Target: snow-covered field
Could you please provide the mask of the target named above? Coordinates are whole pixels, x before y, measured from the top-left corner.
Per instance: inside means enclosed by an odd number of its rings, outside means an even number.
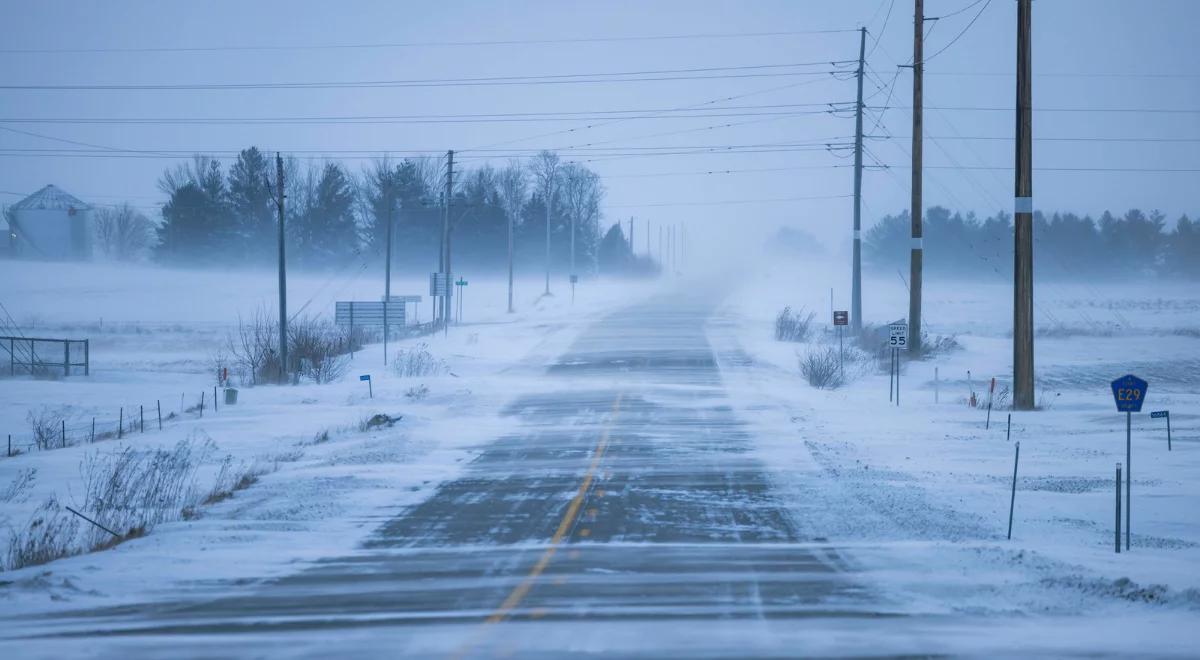
[[[1000,283],[963,285],[927,281],[925,304],[928,333],[953,336],[963,348],[903,366],[900,406],[889,401],[887,363],[851,366],[850,384],[837,390],[818,390],[798,381],[798,357],[814,346],[838,344],[829,322],[829,289],[769,290],[731,300],[712,331],[718,351],[725,350],[725,376],[744,418],[757,427],[761,455],[801,523],[837,543],[848,543],[870,578],[914,611],[959,614],[971,644],[942,646],[949,651],[1010,652],[1027,644],[1048,653],[1076,652],[1193,655],[1200,639],[1192,623],[1200,607],[1200,351],[1200,291],[1187,284],[1147,282],[1116,285],[1044,283],[1037,287],[1037,412],[1012,412],[1011,440],[1008,435],[1008,410],[994,409],[987,429],[988,380],[996,376],[998,393],[1011,380],[1011,288]],[[1108,382],[1128,372],[1150,381],[1145,408],[1132,418],[1132,552],[1114,553],[1115,463],[1126,463],[1125,415],[1116,411]],[[865,316],[878,322],[906,317],[907,291],[899,278],[865,282]],[[817,311],[817,337],[809,344],[776,343],[770,334],[774,314],[786,304]],[[1047,618],[1019,623],[1020,632],[983,623],[990,616],[1009,613],[1038,614]],[[1006,539],[1015,449],[1020,449],[1012,540]],[[1149,418],[1150,410],[1171,410],[1173,450],[1168,451],[1165,420]],[[770,277],[783,281],[812,280],[808,274],[779,267]],[[836,308],[845,310],[848,295],[835,293]],[[981,406],[966,405],[973,390]],[[1119,620],[1121,635],[1106,626]]]
[[[203,509],[197,519],[160,524],[147,535],[102,553],[85,554],[6,573],[0,592],[0,609],[29,613],[42,608],[62,609],[179,594],[179,588],[202,590],[216,580],[258,580],[293,571],[303,562],[350,551],[380,522],[425,497],[512,423],[497,413],[513,397],[535,387],[543,369],[597,313],[650,293],[655,284],[581,282],[572,304],[566,282],[553,281],[554,296],[543,298],[544,281],[535,276],[517,281],[514,314],[507,314],[504,282],[472,279],[464,297],[464,323],[443,334],[391,342],[388,353],[425,346],[447,368],[441,376],[403,377],[384,365],[382,344],[369,345],[355,355],[347,373],[335,383],[240,388],[238,405],[211,409],[216,356],[241,317],[276,304],[273,272],[196,271],[103,265],[72,266],[2,261],[0,278],[7,283],[2,302],[26,336],[91,338],[91,375],[49,380],[22,378],[0,380],[0,432],[13,434],[18,455],[0,461],[0,523],[7,533],[25,529],[47,497],[79,507],[86,457],[117,454],[122,448],[169,448],[183,440],[213,444],[196,476],[196,487],[205,493],[213,486],[222,461],[231,456],[234,468],[260,474],[254,486]],[[289,281],[290,309],[330,317],[334,300],[378,300],[382,284],[357,278],[293,275]],[[64,410],[68,420],[68,447],[43,451],[30,447],[29,411]],[[145,429],[90,444],[90,419],[96,416],[98,428],[115,429],[119,414],[137,415],[139,403],[146,411]],[[396,277],[393,294],[427,292],[425,279]],[[362,422],[377,414],[403,417],[394,427],[363,431]],[[155,404],[160,401],[167,421],[158,431]],[[203,393],[210,399],[202,418],[194,409]],[[372,376],[373,399],[359,375]],[[426,298],[417,319],[429,319]]]
[[[829,288],[822,274],[840,271],[799,263],[711,288],[728,297],[707,331],[737,413],[754,430],[757,452],[800,527],[843,547],[881,597],[960,624],[961,640],[941,640],[933,650],[1003,652],[1014,635],[1040,639],[1042,653],[1114,651],[1188,655],[1198,642],[1194,622],[1200,603],[1200,292],[1184,285],[1133,282],[1118,286],[1042,283],[1037,290],[1039,411],[1013,413],[1009,439],[1006,410],[996,408],[985,430],[985,408],[965,405],[972,389],[986,404],[988,378],[1006,385],[1011,357],[1011,295],[1005,283],[926,281],[926,330],[957,339],[961,349],[903,365],[901,406],[889,404],[887,376],[870,365],[851,367],[851,382],[837,390],[814,390],[798,375],[797,356],[811,347],[773,340],[773,317],[785,304],[817,311],[815,345],[837,343],[828,326]],[[68,408],[71,428],[158,402],[179,416],[159,432],[148,416],[146,433],[0,459],[0,521],[9,531],[23,527],[46,497],[78,502],[85,456],[126,447],[169,447],[184,439],[209,438],[215,446],[196,478],[207,489],[225,456],[259,473],[257,482],[187,519],[160,524],[147,535],[107,550],[6,572],[0,579],[0,613],[12,614],[154,600],[292,573],[322,557],[351,554],[368,532],[406,506],[421,501],[513,423],[498,411],[519,394],[538,391],[543,371],[593,319],[664,288],[711,286],[709,280],[654,283],[584,282],[573,305],[564,281],[544,300],[538,277],[518,281],[517,314],[505,314],[502,282],[473,279],[467,291],[464,325],[443,336],[403,340],[392,351],[423,344],[449,368],[443,375],[404,379],[382,365],[382,346],[367,346],[338,383],[242,388],[238,406],[181,414],[214,386],[213,357],[238,317],[275,304],[273,274],[0,262],[5,309],[28,335],[91,337],[92,375],[58,380],[0,379],[0,433],[28,436],[27,412],[47,406]],[[1171,409],[1174,451],[1167,452],[1165,426],[1145,413],[1133,417],[1133,549],[1113,553],[1114,466],[1125,461],[1124,420],[1114,409],[1107,382],[1129,371],[1150,381],[1146,410]],[[303,275],[291,279],[290,308],[329,315],[334,299],[378,300],[380,283]],[[907,297],[902,280],[867,279],[864,306],[869,321],[886,322],[906,315]],[[1012,540],[1006,539],[1015,443],[1020,455]],[[377,413],[404,416],[395,428],[363,431],[359,423]],[[993,614],[1019,614],[1017,631],[987,625]],[[423,278],[394,284],[395,293],[425,293]],[[847,309],[848,291],[834,290],[835,308]],[[372,374],[374,398],[358,376]],[[1124,637],[1109,625],[1120,619]],[[421,384],[429,394],[409,396]]]

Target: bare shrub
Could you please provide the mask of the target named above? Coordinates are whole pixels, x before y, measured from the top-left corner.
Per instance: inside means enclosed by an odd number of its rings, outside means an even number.
[[[278,357],[275,350],[278,340],[278,323],[264,311],[259,309],[250,320],[244,319],[239,315],[237,329],[227,337],[228,351],[231,357],[235,371],[242,385],[252,386],[261,383],[277,381],[280,372]]]
[[[28,490],[30,490],[38,472],[36,468],[26,468],[18,471],[17,475],[9,485],[0,491],[0,502],[25,502],[28,498]]]
[[[805,313],[803,308],[794,312],[790,306],[784,308],[777,316],[775,322],[775,338],[779,341],[801,342],[806,340],[810,334],[812,322],[815,316],[814,312]]]
[[[5,556],[5,568],[10,571],[27,566],[43,564],[59,558],[79,553],[81,549],[76,545],[76,539],[79,533],[79,519],[61,507],[56,498],[50,497],[34,513],[27,524],[19,531],[10,531]]]
[[[111,453],[95,452],[85,456],[80,468],[84,484],[84,511],[102,525],[122,536],[145,533],[159,523],[179,519],[184,508],[193,505],[196,499],[195,478],[197,469],[214,448],[213,442],[205,437],[201,442],[197,442],[193,439],[182,440],[170,449],[139,450],[128,446]],[[89,547],[93,548],[111,541],[111,535],[97,528],[92,528]]]
[[[235,465],[232,455],[227,455],[223,460],[217,476],[213,486],[202,500],[202,504],[214,504],[230,498],[235,492],[246,489],[258,481],[259,477],[269,472],[263,466],[256,462],[248,465],[245,461],[240,461]]]
[[[811,386],[821,389],[835,389],[844,383],[839,362],[838,350],[833,347],[811,348],[806,354],[799,359],[799,367],[802,374]]]
[[[429,395],[429,390],[427,386],[423,384],[411,387],[407,390],[404,395],[406,398],[412,401],[419,401],[424,399]]]
[[[342,377],[350,366],[346,353],[361,348],[361,344],[355,345],[356,336],[349,336],[334,324],[310,317],[303,317],[290,323],[288,327],[289,358],[298,362],[300,375],[320,384],[329,383]]]
[[[35,411],[31,410],[27,414],[27,420],[30,426],[34,444],[39,450],[44,450],[63,447],[62,426],[66,417],[63,410],[45,406]]]
[[[448,367],[444,361],[435,357],[430,351],[428,345],[423,342],[412,347],[405,349],[401,349],[394,355],[392,367],[395,373],[402,377],[422,377],[443,375],[448,372]]]

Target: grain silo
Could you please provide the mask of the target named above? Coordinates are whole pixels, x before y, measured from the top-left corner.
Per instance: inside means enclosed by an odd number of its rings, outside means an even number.
[[[51,184],[46,186],[10,207],[8,212],[10,248],[15,256],[31,259],[64,260],[86,260],[92,257],[92,208],[74,196]]]

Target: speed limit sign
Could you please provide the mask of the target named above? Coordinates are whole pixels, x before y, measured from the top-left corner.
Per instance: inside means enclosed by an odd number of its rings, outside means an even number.
[[[895,323],[889,325],[889,338],[888,347],[901,350],[908,350],[908,344],[907,340],[908,334],[908,325],[905,323]]]

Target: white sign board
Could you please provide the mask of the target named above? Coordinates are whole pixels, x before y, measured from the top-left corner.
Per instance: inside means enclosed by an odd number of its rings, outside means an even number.
[[[889,324],[889,337],[888,346],[893,349],[908,350],[908,325],[904,323]]]
[[[391,326],[402,326],[406,324],[405,305],[401,303],[386,304],[382,302],[368,301],[336,301],[335,306],[335,324],[339,325],[360,326],[382,326],[386,323]]]
[[[448,294],[449,284],[449,276],[445,273],[430,273],[430,282],[429,295],[432,297],[444,297]]]

